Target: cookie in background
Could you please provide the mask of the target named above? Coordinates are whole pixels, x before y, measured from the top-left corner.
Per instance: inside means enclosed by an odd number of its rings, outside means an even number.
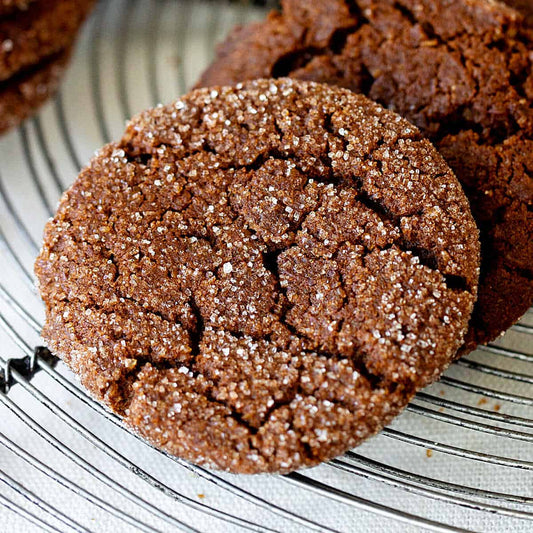
[[[477,346],[495,339],[519,319],[533,303],[533,36],[520,13],[500,2],[481,0],[369,0],[317,2],[313,0],[282,0],[282,11],[274,11],[262,22],[236,28],[219,48],[217,57],[201,78],[199,86],[226,85],[260,77],[285,76],[342,86],[364,94],[408,119],[430,138],[455,172],[469,198],[473,214],[481,231],[482,255],[480,290],[469,333],[459,355],[469,352]]]
[[[80,27],[94,4],[94,0],[4,0],[0,5],[0,134],[12,128],[31,115],[56,91],[69,58]]]

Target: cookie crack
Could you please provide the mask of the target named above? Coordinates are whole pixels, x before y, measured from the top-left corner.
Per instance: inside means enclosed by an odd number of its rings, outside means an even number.
[[[285,408],[289,408],[291,415],[288,419],[289,429],[300,436],[299,441],[307,458],[313,461],[317,454],[310,445],[306,434],[302,434],[301,430],[295,427],[295,414],[291,406],[292,403],[300,398],[314,397],[319,389],[315,387],[311,392],[305,390],[302,382],[303,370],[300,366],[298,369],[298,378],[291,396],[283,401],[277,401],[267,412],[262,423],[258,429],[258,431],[273,419],[274,416]],[[399,383],[388,381],[370,373],[365,365],[360,360],[350,361],[358,374],[369,382],[373,392],[380,390],[384,390],[389,395],[393,395],[400,385]],[[319,399],[318,402],[328,402],[332,405],[338,406],[351,412],[354,406],[348,401],[338,398],[329,397]],[[416,387],[410,383],[401,383],[405,393],[408,397],[415,393]],[[336,357],[339,361],[342,358]]]
[[[512,274],[517,274],[521,277],[529,281],[533,282],[533,269],[522,268],[514,265],[510,265],[509,263],[505,262],[502,267],[508,272]]]
[[[429,269],[440,274],[442,277],[447,289],[453,292],[467,292],[472,294],[472,290],[466,278],[462,276],[444,273],[438,266],[438,261],[434,251],[429,249],[418,246],[417,243],[411,243],[404,238],[403,238],[391,246],[396,246],[402,251],[410,254],[417,259],[420,264]]]
[[[323,56],[336,56],[340,55],[344,52],[348,38],[359,30],[362,25],[368,22],[355,0],[347,0],[345,4],[354,19],[354,24],[341,29],[338,29],[333,32],[326,46],[321,47],[317,46],[304,46],[307,36],[308,30],[303,32],[299,39],[299,49],[285,54],[276,61],[272,67],[270,73],[271,77],[276,78],[289,76],[293,72],[306,67],[313,59]]]
[[[214,395],[213,388],[209,383],[209,379],[205,390],[195,393],[204,397],[208,402],[225,408],[230,411],[230,417],[249,431],[249,437],[256,435],[260,428],[250,424],[245,418],[228,403],[217,399]],[[139,381],[139,374],[146,369],[146,366],[149,365],[163,375],[167,371],[177,369],[178,365],[169,361],[153,361],[148,358],[137,358],[138,366],[130,373],[131,386]],[[187,372],[190,378],[197,379],[203,375],[200,372],[196,371],[193,364],[188,363],[178,366],[187,370]],[[128,399],[125,410],[130,406],[134,398],[133,395]],[[259,452],[254,446],[251,441],[249,446]]]
[[[195,366],[197,358],[201,353],[200,347],[202,342],[205,331],[205,325],[203,316],[194,298],[189,299],[189,305],[195,319],[195,326],[194,330],[188,330],[190,340],[191,354],[192,359],[190,363],[191,368]]]
[[[153,157],[152,154],[144,153],[134,153],[137,151],[131,147],[127,145],[122,147],[123,148],[126,160],[130,163],[145,167],[150,165],[151,161]]]
[[[435,132],[427,131],[433,141],[437,142],[447,135],[464,130],[465,126],[484,135],[489,143],[498,143],[515,134],[522,129],[512,113],[507,118],[508,124],[485,126],[469,117],[469,111],[481,92],[480,80],[475,73],[468,79],[475,85],[474,92],[467,103],[461,105],[453,114],[454,118],[446,122],[445,128],[440,126]],[[456,33],[452,38],[444,39],[439,35],[430,21],[421,21],[414,12],[400,2],[395,2],[394,7],[407,21],[413,27],[418,25],[424,32],[428,39],[445,48],[449,54],[459,59],[464,69],[469,61],[485,72],[484,66],[477,63],[473,57],[467,56],[460,45],[460,42],[467,30]],[[509,68],[510,75],[509,82],[511,87],[515,89],[518,95],[523,98],[527,97],[524,86],[529,76],[531,68],[531,61],[528,66],[524,66],[519,72],[515,73]],[[512,48],[498,49],[505,55],[506,63],[510,65],[510,59],[513,54],[520,53],[513,44]],[[416,115],[431,104],[426,104],[410,110],[411,116]],[[517,41],[527,44],[520,31],[513,38],[513,43]],[[497,41],[486,44],[487,48],[497,47]],[[432,121],[436,124],[440,121],[436,119]],[[382,42],[387,39],[384,35]],[[504,39],[505,44],[509,42]]]
[[[208,389],[204,397],[211,403],[227,408],[231,413],[231,417],[241,425],[247,429],[249,433],[249,439],[258,433],[260,427],[257,427],[249,423],[239,412],[232,408],[230,404],[216,399],[213,395],[213,391]],[[249,444],[251,448],[259,452],[253,445],[252,441],[250,440]]]

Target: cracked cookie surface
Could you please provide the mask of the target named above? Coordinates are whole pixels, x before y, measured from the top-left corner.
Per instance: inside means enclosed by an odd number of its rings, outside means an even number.
[[[285,76],[337,85],[365,94],[413,122],[429,137],[455,172],[469,199],[474,216],[481,231],[482,260],[479,296],[462,354],[494,339],[519,319],[533,302],[533,38],[518,12],[499,2],[484,0],[335,0],[321,3],[308,0],[282,0],[282,13],[272,12],[266,21],[236,29],[219,49],[218,57],[201,79],[199,85],[227,85],[253,78]]]
[[[0,83],[0,134],[19,124],[24,119],[31,115],[56,92],[67,64],[71,55],[72,50],[69,48],[53,56],[37,66]]]
[[[142,113],[129,123],[122,139],[103,148],[64,195],[54,219],[46,227],[42,251],[35,264],[47,316],[42,337],[80,377],[86,387],[158,447],[197,463],[241,473],[286,472],[332,458],[377,432],[403,409],[416,390],[438,378],[463,340],[475,299],[479,272],[479,236],[462,189],[444,160],[411,124],[360,95],[324,85],[284,79],[249,82],[244,87],[194,91],[177,102]]]

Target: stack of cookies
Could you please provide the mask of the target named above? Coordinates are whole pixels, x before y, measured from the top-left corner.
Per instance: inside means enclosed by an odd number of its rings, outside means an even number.
[[[80,26],[94,3],[94,0],[0,0],[0,133],[16,125],[31,114],[55,92],[67,61]]]
[[[533,300],[533,39],[520,13],[490,0],[328,0],[283,0],[281,12],[274,12],[263,22],[235,30],[195,90],[171,104],[146,111],[131,120],[120,139],[102,148],[63,197],[55,217],[46,226],[43,247],[34,267],[47,311],[43,339],[78,374],[88,391],[125,419],[127,425],[164,450],[202,465],[240,473],[287,472],[328,460],[376,433],[405,407],[417,391],[437,379],[456,357],[497,336],[520,317]]]

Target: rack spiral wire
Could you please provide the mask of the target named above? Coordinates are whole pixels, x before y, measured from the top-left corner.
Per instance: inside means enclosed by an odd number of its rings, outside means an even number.
[[[47,531],[99,531],[112,525],[116,531],[351,531],[384,525],[382,529],[452,531],[479,530],[532,530],[533,524],[533,314],[532,310],[500,340],[453,364],[439,382],[418,394],[403,416],[368,443],[318,468],[285,476],[239,477],[206,470],[158,451],[123,428],[119,419],[92,400],[62,364],[38,344],[43,312],[35,290],[31,266],[38,249],[43,223],[53,212],[56,200],[94,150],[120,133],[125,119],[139,110],[184,93],[210,59],[214,45],[232,26],[263,15],[264,9],[237,3],[161,0],[109,0],[100,3],[81,40],[77,54],[60,94],[43,112],[0,141],[0,347],[0,503],[7,516],[19,515],[21,525]],[[94,522],[78,513],[79,508],[90,509],[96,518]]]

